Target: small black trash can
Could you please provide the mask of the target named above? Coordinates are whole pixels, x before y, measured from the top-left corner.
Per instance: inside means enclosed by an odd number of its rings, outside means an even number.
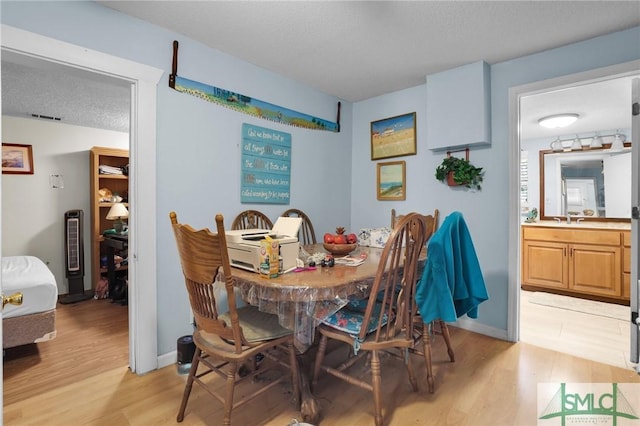
[[[179,374],[188,374],[191,366],[192,361],[195,351],[195,346],[192,335],[186,335],[178,338],[177,343],[177,366]]]

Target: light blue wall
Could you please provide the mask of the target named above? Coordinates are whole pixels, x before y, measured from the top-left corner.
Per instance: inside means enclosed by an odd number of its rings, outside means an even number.
[[[502,330],[507,330],[508,286],[518,284],[508,282],[509,184],[509,143],[518,143],[509,139],[509,88],[530,83],[640,59],[640,27],[634,28],[532,55],[492,65],[491,70],[492,147],[473,149],[469,158],[474,165],[485,168],[483,189],[475,193],[450,188],[434,179],[435,168],[446,154],[426,150],[425,129],[429,124],[425,117],[425,102],[426,84],[357,103],[353,107],[353,156],[351,225],[355,229],[365,226],[382,226],[388,224],[391,207],[401,212],[416,211],[426,212],[438,207],[442,218],[453,211],[462,211],[471,232],[491,299],[480,306],[478,322]],[[407,162],[407,199],[403,202],[377,202],[374,188],[376,163],[370,160],[369,147],[369,123],[378,119],[417,110],[417,127],[418,152],[416,156],[398,158]]]
[[[175,349],[176,338],[187,332],[188,305],[167,216],[169,211],[176,210],[181,220],[197,227],[212,226],[214,213],[221,212],[229,219],[246,206],[239,204],[239,141],[242,123],[247,122],[292,133],[292,205],[310,213],[319,235],[338,226],[354,229],[389,224],[391,207],[401,212],[440,209],[442,217],[456,210],[463,212],[471,231],[484,273],[491,299],[481,306],[479,323],[506,331],[508,272],[508,144],[516,142],[508,140],[508,91],[509,87],[633,60],[640,58],[640,27],[491,66],[492,100],[492,147],[471,151],[471,162],[486,169],[483,191],[473,193],[448,188],[433,177],[435,168],[445,154],[434,154],[425,148],[425,86],[423,85],[354,104],[342,103],[342,133],[318,132],[283,126],[249,117],[171,90],[164,83],[158,87],[157,186],[158,214],[158,353],[163,354]],[[335,117],[337,99],[199,44],[181,36],[88,2],[2,2],[2,23],[166,70],[165,83],[170,70],[173,39],[180,40],[179,75],[256,97],[263,100],[331,120]],[[407,161],[407,200],[403,202],[378,202],[375,193],[376,163],[370,160],[370,121],[413,111],[417,112],[418,155],[392,159]],[[284,210],[284,206],[259,207],[273,218]]]
[[[274,219],[288,207],[298,207],[310,215],[319,234],[339,226],[349,227],[351,160],[351,103],[342,102],[342,131],[338,133],[300,129],[250,117],[172,90],[167,85],[171,64],[173,39],[180,42],[178,72],[181,76],[252,96],[259,99],[333,121],[336,117],[338,100],[301,84],[232,57],[176,34],[89,2],[4,2],[0,3],[2,23],[71,43],[163,69],[165,73],[158,87],[157,98],[157,162],[158,260],[157,264],[158,290],[158,353],[163,354],[175,350],[176,338],[190,332],[188,303],[174,242],[169,225],[168,213],[175,209],[180,220],[196,227],[214,227],[214,214],[222,212],[227,226],[241,209],[258,208]],[[240,205],[240,151],[241,125],[245,122],[290,133],[292,137],[291,205]]]

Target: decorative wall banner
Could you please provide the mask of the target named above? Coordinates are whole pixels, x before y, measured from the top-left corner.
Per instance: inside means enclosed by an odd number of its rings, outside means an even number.
[[[282,204],[289,204],[290,195],[291,143],[291,134],[244,123],[242,127],[241,178],[241,203]]]
[[[178,41],[173,41],[173,54],[172,73],[169,78],[169,86],[177,91],[189,94],[210,102],[250,115],[264,119],[292,126],[317,130],[322,130],[340,132],[340,111],[341,105],[338,101],[337,122],[333,122],[269,103],[241,94],[177,76],[177,57]]]

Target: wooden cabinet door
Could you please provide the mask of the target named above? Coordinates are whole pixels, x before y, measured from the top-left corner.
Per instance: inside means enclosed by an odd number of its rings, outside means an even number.
[[[567,244],[551,242],[524,240],[523,247],[522,284],[537,285],[560,289],[567,289],[568,275],[568,258],[567,254],[568,248]]]
[[[596,295],[619,297],[622,296],[622,272],[621,251],[620,247],[588,245],[569,245],[569,258],[570,270],[569,281],[569,289],[585,293]]]

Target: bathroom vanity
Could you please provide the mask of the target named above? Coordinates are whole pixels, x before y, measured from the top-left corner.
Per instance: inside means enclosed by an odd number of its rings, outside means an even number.
[[[526,290],[538,290],[628,305],[630,300],[630,222],[599,222],[593,221],[567,224],[566,222],[544,221],[533,223],[523,223],[521,227],[521,280],[522,288]]]

